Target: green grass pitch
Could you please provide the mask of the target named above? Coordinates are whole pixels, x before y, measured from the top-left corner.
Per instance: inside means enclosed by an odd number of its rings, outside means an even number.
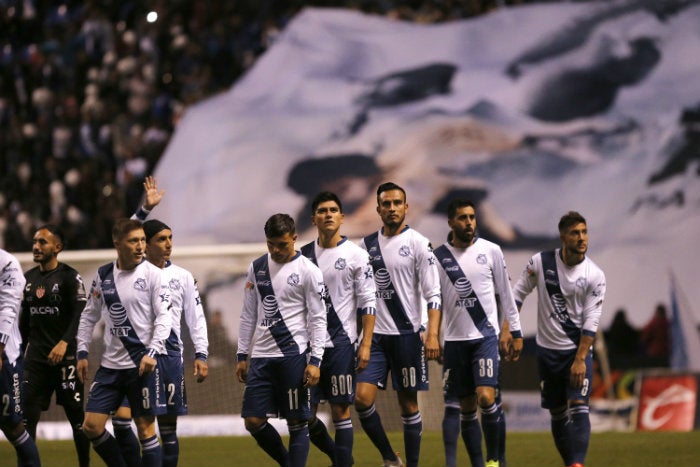
[[[593,433],[586,465],[588,467],[700,467],[700,430],[688,433],[669,432]],[[258,447],[251,436],[234,437],[193,437],[181,438],[180,467],[219,467],[230,466],[253,467],[275,467],[275,463]],[[509,467],[558,467],[562,465],[554,446],[550,434],[546,432],[530,433],[509,433],[507,440],[507,456]],[[38,445],[43,465],[47,467],[75,467],[77,462],[71,441],[40,441]],[[420,467],[444,467],[444,457],[440,432],[426,432],[423,436]],[[378,453],[366,436],[359,429],[355,437],[354,457],[356,467],[377,467],[381,465]],[[0,466],[16,466],[14,450],[8,442],[4,440],[0,442]],[[330,463],[328,458],[312,446],[310,451],[308,467],[328,467]],[[403,451],[402,433],[389,433],[392,444],[398,451]],[[458,458],[459,466],[470,466],[463,444],[460,439]],[[100,458],[92,450],[91,458],[93,467],[105,466]]]

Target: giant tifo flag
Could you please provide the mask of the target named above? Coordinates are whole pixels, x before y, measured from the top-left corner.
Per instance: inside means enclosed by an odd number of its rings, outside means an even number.
[[[173,227],[177,245],[264,242],[263,223],[272,213],[287,212],[297,219],[301,241],[313,238],[308,202],[319,190],[337,191],[345,205],[344,234],[356,239],[379,228],[374,191],[380,182],[391,180],[407,188],[409,208],[408,223],[439,245],[448,232],[444,209],[452,196],[467,196],[477,203],[479,234],[502,245],[514,280],[534,252],[558,244],[557,221],[567,210],[579,210],[588,220],[591,257],[607,272],[606,325],[617,306],[626,308],[633,324],[640,326],[650,317],[657,302],[667,302],[669,285],[666,271],[672,266],[692,302],[700,303],[698,244],[700,237],[700,0],[628,1],[546,3],[502,9],[475,19],[425,26],[340,9],[306,9],[293,19],[274,44],[230,91],[191,107],[181,121],[155,173],[168,193],[157,215]],[[525,333],[533,334],[535,325],[526,323]],[[525,311],[535,303],[533,297],[525,302]]]

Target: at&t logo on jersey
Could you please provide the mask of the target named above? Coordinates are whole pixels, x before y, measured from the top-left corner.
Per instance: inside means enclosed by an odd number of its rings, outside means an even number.
[[[460,298],[456,301],[455,305],[466,309],[473,307],[476,301],[476,297],[470,297],[473,293],[473,289],[471,284],[469,280],[465,277],[461,277],[455,281],[454,286]]]
[[[375,283],[377,288],[376,293],[376,297],[378,298],[387,300],[392,298],[395,291],[390,288],[391,284],[391,280],[388,270],[383,268],[376,271],[375,276]]]
[[[124,325],[128,319],[126,310],[121,303],[114,303],[109,306],[108,312],[113,325],[110,329],[110,335],[120,337],[127,336],[132,327]]]
[[[268,295],[263,298],[262,303],[263,312],[265,317],[260,321],[259,326],[262,327],[271,327],[279,321],[279,309],[277,301],[275,295]]]

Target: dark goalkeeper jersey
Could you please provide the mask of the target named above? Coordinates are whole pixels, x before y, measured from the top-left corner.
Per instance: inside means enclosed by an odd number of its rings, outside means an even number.
[[[84,285],[82,279],[76,270],[60,261],[56,269],[46,272],[41,272],[39,267],[34,267],[25,273],[26,283],[22,305],[20,324],[23,342],[28,344],[27,352],[24,358],[45,361],[53,348],[62,339],[69,344],[65,356],[67,357],[75,356],[76,348],[76,335],[79,323],[80,315],[86,303],[86,297]]]

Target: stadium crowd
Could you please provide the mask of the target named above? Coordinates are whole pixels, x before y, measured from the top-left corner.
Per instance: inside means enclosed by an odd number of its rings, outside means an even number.
[[[351,8],[396,19],[420,22],[441,22],[478,15],[507,4],[524,3],[519,0],[389,0],[301,1],[247,0],[231,2],[149,1],[0,0],[0,246],[10,251],[29,251],[35,227],[47,222],[62,226],[69,249],[111,248],[110,228],[116,218],[128,216],[139,202],[144,176],[152,173],[186,107],[229,88],[275,40],[292,17],[306,6]]]

